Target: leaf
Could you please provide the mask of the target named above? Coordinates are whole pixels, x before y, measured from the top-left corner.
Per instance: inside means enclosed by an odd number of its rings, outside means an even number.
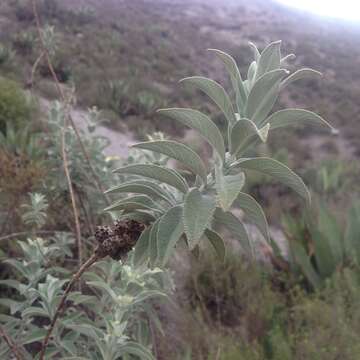
[[[187,146],[181,143],[175,141],[163,140],[158,141],[152,141],[140,143],[133,145],[134,148],[138,148],[152,151],[160,153],[172,158],[180,162],[193,172],[194,174],[198,174],[202,179],[204,183],[206,183],[207,171],[203,162],[199,155]]]
[[[259,157],[257,158],[252,158],[240,160],[237,162],[242,169],[254,170],[270,176],[276,179],[291,188],[307,201],[309,203],[311,202],[311,198],[310,193],[306,186],[300,177],[285,165],[273,159],[264,157]]]
[[[255,61],[258,62],[261,54],[260,53],[258,49],[254,43],[250,42],[248,43],[253,52]]]
[[[318,289],[319,288],[321,284],[321,280],[318,275],[315,271],[311,263],[309,258],[301,244],[297,243],[296,241],[292,241],[291,243],[290,241],[290,247],[292,252],[292,256],[296,263],[298,264],[306,278],[313,287],[314,289]]]
[[[150,231],[149,239],[149,243],[150,265],[152,267],[154,267],[157,261],[158,254],[157,237],[158,227],[160,219],[157,219],[153,224]]]
[[[158,227],[157,236],[157,252],[158,256],[157,258],[158,262],[161,266],[165,266],[170,256],[173,249],[178,241],[181,237],[184,232],[184,227],[182,219],[183,211],[182,206],[177,206],[172,208],[160,219]]]
[[[245,181],[245,177],[243,172],[233,175],[224,175],[222,167],[215,166],[215,175],[216,183],[215,185],[218,197],[219,202],[224,211],[229,210],[244,185]]]
[[[21,344],[24,345],[30,344],[36,342],[41,342],[44,338],[47,332],[47,330],[45,329],[39,329],[35,330],[32,330],[26,335],[24,340],[21,341]]]
[[[222,51],[215,49],[210,49],[208,50],[214,52],[221,60],[224,64],[230,76],[231,82],[236,95],[236,102],[239,115],[244,112],[244,108],[246,101],[247,97],[239,69],[233,57],[226,53]]]
[[[235,112],[232,105],[231,101],[228,95],[222,86],[213,80],[204,77],[198,76],[190,77],[181,80],[180,82],[188,83],[193,85],[197,87],[210,97],[221,110],[224,114],[227,120],[229,125],[234,123],[236,119],[235,118]]]
[[[287,70],[281,69],[277,69],[279,70],[274,70],[265,74],[258,79],[250,91],[247,102],[245,112],[245,117],[252,120],[257,124],[261,124],[262,122],[267,116],[271,110],[275,103],[278,97],[279,91],[279,86],[280,82],[286,75],[288,73]]]
[[[185,180],[179,173],[172,169],[156,165],[148,164],[137,164],[135,165],[129,165],[115,170],[113,171],[122,174],[129,174],[141,176],[154,179],[167,184],[174,187],[185,194],[188,190],[188,186]]]
[[[246,119],[239,119],[235,124],[231,130],[230,137],[230,150],[231,154],[235,155],[241,155],[248,146],[251,140],[255,137],[259,138],[263,142],[265,143],[267,139],[268,133],[270,126],[269,124],[265,125],[262,129],[259,130],[253,121]]]
[[[142,360],[155,360],[155,359],[147,348],[140,344],[135,342],[130,342],[130,341],[123,345],[122,345],[118,347],[117,356],[121,356],[125,354],[130,354],[140,358]]]
[[[296,81],[304,78],[313,77],[322,77],[322,73],[317,71],[310,68],[304,68],[296,71],[290,75],[284,80],[283,80],[281,84],[281,88],[284,88]]]
[[[274,113],[263,122],[270,124],[270,129],[272,130],[284,127],[291,125],[310,124],[314,124],[324,125],[332,129],[334,128],[320,116],[313,112],[307,110],[301,109],[284,109]]]
[[[104,193],[135,193],[147,195],[151,197],[160,198],[166,201],[171,204],[173,200],[169,194],[162,188],[157,184],[153,182],[145,180],[137,180],[139,179],[131,181],[112,187]]]
[[[137,267],[144,263],[149,254],[150,238],[151,227],[147,227],[142,233],[137,241],[134,249],[134,253],[133,262],[135,267]]]
[[[216,150],[222,160],[224,159],[225,155],[225,147],[223,138],[221,133],[219,129],[213,121],[209,117],[202,113],[196,110],[191,109],[179,108],[172,108],[168,109],[162,109],[157,111],[173,119],[182,123],[182,124],[198,131],[203,138]]]
[[[212,218],[214,212],[216,207],[216,203],[215,199],[207,195],[202,195],[197,188],[193,188],[188,193],[185,198],[184,204],[183,215],[184,227],[190,249],[191,250],[197,245],[206,228],[210,225]]]
[[[238,206],[242,209],[249,220],[257,226],[264,237],[270,243],[270,237],[269,232],[268,225],[265,214],[262,208],[254,198],[246,193],[240,192],[235,203]]]
[[[279,69],[280,65],[281,57],[280,49],[281,45],[281,41],[275,41],[277,42],[270,43],[262,52],[257,62],[258,63],[256,75],[256,79],[258,79],[266,73]]]
[[[230,212],[224,212],[221,208],[217,208],[214,214],[214,219],[213,223],[214,227],[218,227],[225,226],[230,232],[240,243],[242,247],[246,254],[250,255],[252,253],[251,249],[251,245],[249,237],[245,227],[237,217]]]
[[[125,211],[141,210],[156,211],[160,211],[159,204],[155,203],[151,198],[145,195],[134,195],[136,196],[131,196],[120,200],[116,202],[103,210],[106,212],[111,211],[127,210]]]
[[[212,245],[215,251],[219,257],[221,261],[224,261],[226,254],[226,248],[224,242],[224,241],[218,233],[212,230],[208,229],[205,230],[205,235]]]

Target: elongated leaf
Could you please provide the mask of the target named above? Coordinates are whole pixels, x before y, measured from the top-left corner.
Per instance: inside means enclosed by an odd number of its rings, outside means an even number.
[[[169,109],[162,109],[158,111],[158,112],[167,116],[173,119],[182,123],[182,124],[198,131],[203,138],[216,150],[222,160],[224,159],[225,155],[225,147],[223,138],[221,132],[215,124],[209,117],[202,113],[196,110],[191,109],[179,108],[171,108]]]
[[[301,109],[284,109],[274,113],[265,120],[265,122],[270,124],[270,129],[273,130],[279,128],[285,127],[291,125],[313,124],[324,125],[332,129],[333,129],[331,125],[327,122],[320,116],[313,112],[307,110]]]
[[[229,124],[233,124],[235,121],[235,112],[232,105],[231,101],[228,95],[222,86],[213,80],[203,77],[197,76],[189,77],[181,80],[181,82],[192,84],[201,90],[210,97],[221,110],[224,114]]]
[[[134,195],[136,196],[131,196],[120,200],[116,202],[103,210],[106,211],[116,211],[123,210],[130,211],[137,210],[160,211],[159,204],[155,203],[151,198],[145,195]]]
[[[242,209],[249,220],[257,226],[264,237],[270,243],[270,237],[269,232],[268,225],[265,214],[262,208],[254,198],[246,193],[240,192],[235,203],[238,206]]]
[[[258,62],[261,55],[258,49],[254,43],[250,42],[248,43],[253,52],[255,61]]]
[[[157,244],[158,262],[161,266],[165,266],[176,244],[184,232],[184,227],[182,218],[183,210],[181,206],[177,206],[170,209],[160,220],[158,228],[157,237]]]
[[[25,345],[30,344],[35,342],[39,342],[43,340],[47,332],[47,330],[45,329],[39,329],[37,330],[32,330],[27,336],[26,335],[24,340],[22,340],[22,345]]]
[[[241,155],[245,151],[251,140],[255,138],[259,138],[262,142],[266,142],[270,126],[269,124],[265,125],[262,129],[258,129],[254,122],[250,120],[246,119],[241,119],[237,121],[231,130],[230,137],[230,150],[231,154],[235,155]]]
[[[238,162],[242,169],[246,169],[258,171],[265,174],[273,177],[282,183],[290,187],[301,196],[309,203],[311,202],[311,198],[310,193],[301,178],[285,165],[273,159],[264,157],[257,158],[253,158],[241,160]]]
[[[221,261],[224,261],[226,254],[226,248],[224,242],[224,241],[220,235],[216,232],[210,229],[206,229],[205,231],[205,235],[212,245],[215,251],[219,257]]]
[[[279,86],[280,82],[286,75],[288,73],[287,70],[279,69],[266,73],[257,80],[251,90],[249,94],[245,112],[245,117],[252,120],[257,124],[260,124],[267,116],[271,110],[275,103],[278,97],[279,91]]]
[[[152,151],[160,153],[172,158],[180,162],[193,172],[195,174],[199,175],[203,180],[205,184],[206,182],[207,172],[204,164],[202,160],[199,155],[187,146],[181,143],[175,141],[163,140],[155,141],[145,142],[133,145],[133,147]]]
[[[141,176],[154,179],[172,186],[184,193],[186,193],[188,189],[188,186],[185,180],[179,173],[172,169],[156,165],[148,164],[138,164],[134,165],[129,165],[115,170],[115,172],[122,174],[128,174]]]
[[[281,57],[280,49],[281,45],[281,41],[275,41],[277,42],[270,43],[262,52],[258,61],[258,65],[257,69],[256,78],[258,79],[266,73],[275,70],[279,69],[280,65]]]
[[[217,208],[214,214],[214,218],[213,225],[215,228],[223,226],[229,230],[232,235],[239,241],[241,246],[245,253],[249,255],[252,253],[251,248],[251,243],[247,232],[245,227],[237,217],[230,212],[224,212],[221,208]]]
[[[133,262],[136,267],[146,262],[147,258],[149,258],[149,254],[150,238],[151,227],[147,227],[142,233],[137,241],[134,249],[134,253]]]
[[[157,184],[153,182],[145,180],[134,180],[112,187],[104,193],[135,193],[147,195],[151,197],[160,198],[166,201],[171,204],[173,199],[166,191]]]
[[[246,101],[247,97],[246,93],[241,76],[240,72],[236,63],[232,56],[222,51],[215,49],[210,49],[208,50],[214,52],[221,60],[224,64],[230,76],[231,82],[236,95],[236,102],[239,114],[243,114]]]
[[[284,88],[294,82],[301,79],[308,78],[318,77],[322,77],[321,73],[315,70],[308,68],[304,68],[296,71],[285,79],[286,80],[283,80],[281,84],[281,88]]]
[[[229,210],[235,200],[243,187],[245,182],[245,175],[241,172],[237,174],[231,175],[224,175],[222,167],[216,166],[215,169],[216,189],[218,197],[218,200],[223,210],[225,211]]]
[[[187,237],[190,249],[193,249],[198,243],[206,228],[210,225],[214,211],[215,211],[216,203],[215,199],[209,196],[201,194],[197,188],[193,188],[188,193],[185,198],[183,213],[183,219],[185,232]]]
[[[296,241],[292,241],[291,243],[290,241],[290,247],[292,252],[292,256],[301,269],[306,278],[313,287],[315,289],[319,288],[321,285],[321,280],[318,275],[315,271],[311,263],[309,258],[301,244],[297,243]]]
[[[150,244],[149,248],[150,258],[150,263],[151,267],[154,267],[156,263],[158,255],[157,237],[158,227],[160,219],[157,219],[153,224],[150,231]]]
[[[135,342],[130,342],[130,341],[123,345],[119,346],[119,350],[117,352],[117,356],[121,356],[125,354],[130,354],[140,358],[142,360],[155,360],[155,359],[147,348],[140,344]]]

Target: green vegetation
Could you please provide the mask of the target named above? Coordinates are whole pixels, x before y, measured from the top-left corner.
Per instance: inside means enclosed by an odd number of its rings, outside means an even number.
[[[357,360],[360,356],[359,342],[360,250],[359,169],[350,140],[328,124],[342,125],[344,119],[354,124],[350,116],[359,107],[354,100],[357,90],[348,83],[346,89],[340,80],[322,87],[317,81],[321,73],[300,65],[305,61],[333,77],[333,61],[319,50],[333,45],[332,38],[315,50],[298,39],[273,42],[259,50],[252,42],[249,47],[224,41],[238,25],[223,29],[216,12],[211,22],[202,17],[209,9],[200,5],[195,14],[169,10],[165,5],[154,3],[151,8],[139,3],[109,1],[107,5],[42,0],[37,2],[43,42],[39,41],[31,2],[22,0],[8,0],[0,3],[0,252],[0,359],[29,359],[160,360],[174,359],[215,360]],[[118,130],[130,129],[146,141],[133,145],[128,156],[107,156],[107,145],[116,145]],[[292,64],[293,55],[282,56],[281,47],[287,51],[302,48],[304,57]],[[338,61],[343,79],[350,79],[346,72],[348,52]],[[39,97],[40,111],[35,110],[22,86],[29,90],[32,99]],[[331,121],[298,106],[307,103]],[[256,40],[256,35],[250,23],[243,35]],[[174,89],[178,79],[195,73],[205,74],[181,79],[182,90]],[[54,84],[47,54],[60,84]],[[220,45],[227,51],[201,50]],[[318,130],[309,130],[309,124],[322,125]],[[106,117],[112,130],[102,126]],[[63,90],[63,97],[59,97],[57,85]],[[121,11],[121,22],[113,19]],[[356,62],[356,48],[351,57]]]

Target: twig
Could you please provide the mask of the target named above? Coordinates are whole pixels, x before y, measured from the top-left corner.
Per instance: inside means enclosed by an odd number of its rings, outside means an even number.
[[[79,214],[77,208],[73,187],[71,178],[69,170],[66,151],[65,146],[65,134],[67,126],[67,120],[66,122],[67,117],[65,115],[65,122],[63,127],[61,130],[61,149],[63,161],[63,165],[68,186],[72,205],[74,216],[76,235],[76,239],[78,252],[78,256],[79,264],[82,265],[82,251],[81,232],[79,218]]]
[[[41,43],[42,49],[45,55],[49,69],[55,83],[58,92],[63,101],[66,102],[66,97],[64,92],[60,85],[60,83],[57,76],[51,61],[50,55],[48,50],[46,47],[41,31],[41,24],[37,8],[36,0],[32,0],[32,6],[38,34],[39,39]],[[82,152],[93,176],[95,184],[98,190],[102,193],[106,203],[109,205],[110,203],[108,196],[104,193],[104,189],[103,189],[98,177],[91,163],[90,158],[86,150],[77,127],[70,113],[69,112],[68,118],[77,138],[79,144]]]
[[[45,353],[52,333],[55,327],[57,321],[65,305],[66,299],[70,292],[73,288],[75,284],[80,278],[85,271],[102,257],[95,251],[91,257],[85,262],[73,276],[71,280],[68,284],[61,299],[51,323],[46,336],[43,341],[42,346],[40,353],[39,360],[44,360]]]
[[[19,350],[16,345],[10,337],[2,327],[0,325],[0,335],[5,341],[12,352],[17,360],[19,360],[23,359],[23,358],[20,353]]]

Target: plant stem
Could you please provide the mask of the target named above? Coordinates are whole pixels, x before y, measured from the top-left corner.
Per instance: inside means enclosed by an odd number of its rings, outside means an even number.
[[[10,337],[2,327],[0,325],[0,336],[3,337],[3,338],[14,355],[17,360],[22,360],[23,358],[20,353],[19,350],[16,345]]]
[[[65,305],[66,299],[70,292],[73,288],[75,284],[80,278],[85,271],[102,257],[95,251],[92,255],[79,269],[73,276],[71,280],[68,284],[61,299],[51,323],[47,333],[43,341],[42,347],[40,353],[39,360],[44,360],[45,353],[52,333],[55,327],[57,321]]]

